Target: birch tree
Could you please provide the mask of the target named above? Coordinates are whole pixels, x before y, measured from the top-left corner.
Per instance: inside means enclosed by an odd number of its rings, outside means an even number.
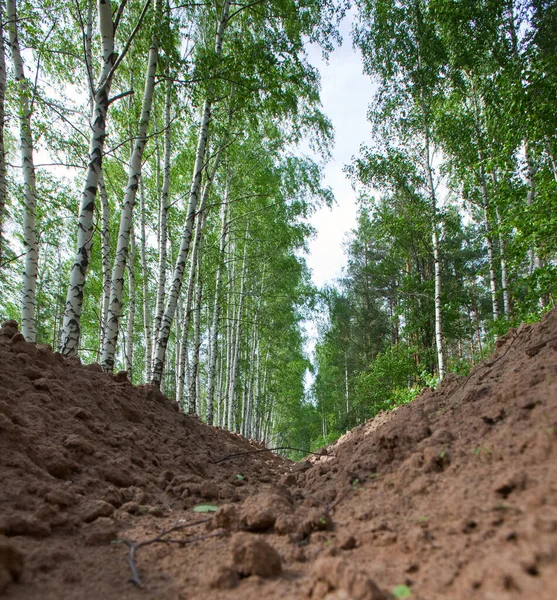
[[[67,357],[76,355],[80,337],[80,320],[83,301],[83,290],[90,259],[94,225],[93,220],[95,202],[102,166],[102,162],[106,132],[106,126],[111,87],[117,63],[122,61],[122,54],[118,59],[115,50],[115,31],[110,0],[99,0],[98,5],[99,34],[101,41],[101,67],[96,85],[91,78],[87,83],[92,89],[93,105],[91,125],[91,136],[89,154],[89,161],[84,182],[79,213],[77,231],[77,249],[72,265],[62,328],[62,336],[59,351]],[[87,65],[87,72],[91,73],[92,65]]]
[[[116,20],[112,20],[112,6],[110,0],[99,0],[97,6],[99,35],[101,42],[100,65],[98,80],[94,82],[92,76],[92,67],[85,52],[86,70],[88,77],[87,85],[91,92],[93,102],[89,156],[81,197],[77,227],[77,248],[71,269],[62,327],[62,333],[59,351],[66,357],[76,355],[78,348],[81,329],[81,312],[83,304],[83,290],[91,257],[91,250],[93,239],[94,224],[93,219],[99,180],[101,174],[109,106],[112,100],[110,96],[113,80],[117,69],[127,54],[134,38],[141,26],[149,5],[149,0],[145,4],[133,30],[119,54],[115,51],[115,35],[127,2],[123,0],[116,12]]]
[[[35,300],[38,271],[38,250],[36,236],[36,221],[37,199],[36,179],[33,155],[33,137],[31,125],[32,106],[31,101],[32,92],[24,73],[23,61],[21,55],[18,34],[18,20],[16,8],[16,0],[7,0],[7,24],[15,79],[17,87],[20,142],[20,152],[23,175],[24,189],[24,204],[23,237],[25,252],[25,263],[23,279],[21,318],[22,324],[22,332],[26,340],[35,343],[36,335],[35,310]]]
[[[119,328],[119,321],[122,309],[122,299],[124,276],[129,250],[129,242],[134,208],[141,177],[142,161],[143,154],[147,140],[147,132],[150,120],[155,84],[159,47],[159,37],[158,28],[162,14],[161,5],[159,0],[155,12],[154,30],[148,57],[141,113],[138,130],[129,164],[128,177],[121,214],[117,245],[111,280],[111,288],[108,314],[107,331],[103,344],[101,359],[101,366],[108,372],[113,371]]]
[[[198,140],[190,189],[186,221],[183,232],[163,317],[157,339],[153,366],[152,381],[155,385],[160,386],[163,372],[167,345],[181,287],[191,240],[201,182],[208,136],[209,121],[211,116],[212,98],[206,98],[203,104],[199,126]],[[214,48],[217,61],[222,56],[223,40],[225,30],[228,22],[230,5],[229,0],[224,0],[217,23]]]
[[[4,35],[5,4],[2,0],[0,3],[0,270],[2,269],[6,245],[4,228],[6,207],[7,190],[6,171],[4,134],[5,112],[6,82],[6,65]]]

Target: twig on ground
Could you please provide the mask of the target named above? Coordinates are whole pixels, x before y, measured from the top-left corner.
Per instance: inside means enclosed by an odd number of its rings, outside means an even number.
[[[142,587],[142,583],[136,563],[136,558],[138,550],[142,547],[158,543],[162,543],[177,544],[182,546],[191,543],[203,540],[208,538],[221,536],[223,533],[219,532],[182,539],[165,539],[166,536],[173,532],[209,522],[212,519],[204,519],[189,523],[177,525],[163,531],[154,538],[138,542],[134,542],[125,539],[119,540],[115,540],[116,543],[122,543],[128,546],[129,552],[127,561],[131,572],[131,577],[129,581],[138,587]]]
[[[285,446],[280,447],[267,448],[249,451],[241,452],[230,454],[217,460],[212,461],[214,465],[236,457],[254,454],[264,452],[268,452],[280,450],[290,450],[304,452],[302,453],[318,456],[335,456],[327,453],[319,453],[311,452],[305,449],[298,448]]]

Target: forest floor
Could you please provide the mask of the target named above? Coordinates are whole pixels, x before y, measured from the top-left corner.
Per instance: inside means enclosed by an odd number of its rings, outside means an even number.
[[[64,360],[45,347],[25,343],[12,321],[0,329],[0,594],[7,598],[51,600],[109,599],[271,599],[384,600],[397,596],[424,600],[477,598],[487,600],[520,599],[555,600],[557,593],[557,312],[551,312],[541,323],[522,327],[499,340],[495,355],[474,368],[469,378],[449,376],[436,391],[426,390],[412,403],[355,428],[327,450],[328,455],[295,464],[267,452],[241,455],[217,462],[229,455],[261,449],[258,445],[178,413],[176,405],[150,386],[133,387],[122,375],[108,376],[97,365],[81,366],[77,360]],[[202,502],[220,506],[216,514],[193,512]]]

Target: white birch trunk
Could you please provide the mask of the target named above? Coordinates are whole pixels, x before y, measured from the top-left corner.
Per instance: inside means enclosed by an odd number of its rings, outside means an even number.
[[[232,413],[229,419],[229,424],[234,422],[234,418],[236,413],[236,385],[241,344],[242,322],[242,317],[244,302],[247,264],[248,230],[246,226],[246,231],[244,243],[244,247],[238,305],[235,318],[235,325],[234,340],[232,350],[232,358],[230,374],[229,397],[229,409]],[[236,429],[238,424],[236,422]]]
[[[6,171],[4,139],[5,109],[6,75],[5,47],[4,40],[4,26],[5,12],[4,1],[0,0],[0,271],[2,268],[3,258],[6,246],[4,230],[5,210],[7,194]]]
[[[143,307],[142,307],[145,344],[145,381],[149,381],[151,373],[152,351],[152,341],[149,286],[149,271],[147,261],[146,245],[145,198],[143,180],[141,177],[140,182],[140,252],[142,275]]]
[[[134,264],[135,262],[135,243],[133,227],[130,233],[130,242],[129,259],[127,265],[129,300],[127,322],[127,329],[126,368],[130,382],[133,382],[133,367],[134,345],[134,328],[136,301]]]
[[[101,325],[100,350],[103,347],[107,329],[111,274],[110,269],[110,217],[108,197],[104,180],[102,166],[99,175],[98,185],[101,202],[101,254],[102,276]]]
[[[445,371],[445,361],[442,328],[441,280],[441,274],[439,244],[437,224],[437,211],[435,190],[432,172],[428,132],[426,132],[426,167],[429,191],[432,213],[432,240],[434,259],[434,295],[435,317],[435,334],[438,364],[438,372],[440,380],[444,379]]]
[[[503,308],[504,314],[507,318],[511,315],[512,309],[509,285],[508,268],[506,258],[506,242],[502,226],[503,222],[498,206],[495,206],[495,211],[497,222],[499,246],[500,248],[501,284],[503,299]],[[498,183],[496,174],[493,170],[492,175],[492,180],[495,187]]]
[[[488,262],[490,277],[490,286],[492,302],[492,308],[493,320],[496,321],[499,317],[499,304],[497,294],[497,290],[493,241],[491,233],[491,225],[488,210],[488,197],[485,179],[485,174],[483,170],[483,166],[480,166],[480,182],[483,204],[484,224],[486,232],[486,241],[488,252]]]
[[[348,372],[347,353],[345,349],[344,355],[344,359],[345,381],[345,395],[346,415],[348,421],[348,416],[350,411],[349,398],[349,381]]]
[[[160,197],[159,216],[158,243],[158,273],[156,303],[154,325],[153,338],[152,343],[155,344],[159,333],[164,311],[166,280],[167,258],[168,223],[169,200],[171,167],[171,97],[172,85],[169,79],[166,83],[165,104],[164,131],[163,185]]]
[[[536,196],[536,190],[535,179],[536,169],[532,155],[530,150],[529,143],[525,141],[525,155],[527,168],[526,169],[526,178],[528,187],[527,196],[527,206],[531,207],[535,200]],[[536,269],[540,268],[541,262],[537,253],[533,241],[529,251],[530,261],[529,272],[530,274]]]
[[[252,435],[252,422],[253,400],[256,360],[256,355],[258,338],[257,317],[255,317],[253,326],[252,339],[250,346],[248,380],[247,390],[246,391],[245,414],[242,433],[246,438],[250,438]]]
[[[114,34],[110,0],[98,0],[99,29],[102,42],[101,66],[98,85],[94,95],[91,140],[89,154],[89,161],[84,183],[78,220],[77,249],[71,270],[70,279],[66,300],[60,346],[59,350],[65,357],[74,356],[77,352],[80,336],[80,321],[83,299],[83,290],[90,259],[93,231],[93,216],[106,134],[106,122],[109,103],[109,95],[113,76],[112,69],[115,63]]]
[[[157,339],[153,368],[153,384],[159,386],[162,379],[166,352],[170,330],[175,313],[177,300],[180,292],[192,235],[193,225],[197,208],[197,204],[203,169],[208,135],[208,129],[211,113],[211,101],[208,97],[204,103],[202,111],[195,162],[192,177],[186,221],[169,291],[165,309]],[[222,57],[222,47],[224,31],[228,20],[230,0],[224,0],[222,12],[217,28],[215,43],[215,50],[218,58]]]
[[[217,364],[218,370],[217,368],[216,395],[217,419],[217,426],[222,428],[224,420],[222,402],[222,389],[223,358],[224,354],[221,349],[217,356],[218,361]]]
[[[17,25],[16,0],[7,0],[7,22],[17,94],[20,135],[20,153],[22,166],[24,190],[23,238],[25,253],[25,261],[23,279],[21,314],[22,326],[22,332],[27,342],[36,342],[35,306],[36,302],[36,288],[38,273],[38,250],[36,238],[36,181],[33,154],[33,141],[31,125],[31,108],[29,100],[30,90],[24,74],[24,69],[19,44]]]
[[[177,399],[182,403],[184,390],[190,390],[190,384],[186,385],[187,373],[189,372],[185,367],[185,362],[188,350],[187,349],[190,322],[194,291],[194,286],[197,272],[198,262],[197,258],[201,247],[203,230],[206,218],[205,209],[211,185],[217,171],[220,161],[221,152],[219,148],[211,172],[204,185],[198,214],[190,264],[190,269],[186,293],[186,303],[182,327],[183,331],[181,342],[181,359],[178,371]]]
[[[201,342],[201,338],[200,334],[201,328],[201,308],[203,285],[201,267],[201,253],[198,253],[196,258],[197,266],[196,291],[195,298],[195,305],[193,309],[194,323],[194,329],[193,348],[189,387],[188,398],[188,410],[189,414],[200,413],[200,408],[198,404],[198,385],[199,365]]]
[[[128,181],[123,202],[116,250],[111,279],[111,286],[107,330],[101,356],[101,365],[107,372],[112,372],[114,365],[116,348],[119,330],[119,322],[122,310],[122,302],[124,274],[128,257],[130,234],[132,227],[133,212],[137,195],[142,166],[142,158],[147,139],[147,133],[151,115],[158,55],[158,39],[156,31],[153,36],[151,46],[149,50],[144,92],[139,127],[130,161],[128,173]],[[159,17],[160,11],[157,6],[156,16]]]
[[[500,251],[501,279],[501,284],[503,296],[503,309],[506,317],[510,316],[511,312],[511,302],[508,275],[508,270],[505,252],[506,248],[506,244],[504,235],[502,231],[502,221],[499,210],[496,206],[496,216],[498,224],[498,232]]]
[[[231,373],[234,350],[233,322],[235,313],[235,308],[234,299],[235,301],[234,291],[236,279],[236,264],[232,258],[236,253],[236,241],[231,232],[230,241],[230,245],[228,251],[229,278],[228,287],[228,295],[226,321],[226,375],[225,396],[224,398],[227,428],[231,432],[233,428],[233,408],[230,402],[230,395]]]
[[[206,421],[208,425],[213,425],[213,405],[215,386],[219,329],[220,303],[219,299],[221,291],[223,274],[223,267],[226,244],[227,230],[228,187],[229,183],[227,179],[227,184],[224,201],[221,207],[221,230],[219,246],[219,260],[217,268],[211,330],[210,339],[210,359],[208,371],[207,402],[207,406]],[[218,424],[221,425],[220,416],[220,410],[219,415]]]

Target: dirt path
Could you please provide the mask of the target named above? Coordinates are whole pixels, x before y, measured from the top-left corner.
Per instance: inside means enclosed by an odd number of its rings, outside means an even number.
[[[6,598],[31,599],[271,599],[384,600],[398,596],[424,600],[477,598],[487,600],[526,599],[546,600],[557,598],[557,313],[550,313],[542,323],[521,328],[502,339],[494,356],[476,368],[469,378],[448,378],[437,391],[427,390],[414,402],[350,431],[325,456],[295,465],[268,453],[252,454],[217,463],[222,456],[260,448],[238,436],[202,425],[197,419],[179,415],[174,404],[151,387],[133,387],[121,376],[109,377],[96,366],[82,367],[78,361],[66,361],[46,348],[25,343],[11,321],[0,332],[0,588]],[[130,546],[174,529],[162,538],[170,541],[139,546],[130,568]],[[194,512],[192,508],[206,502],[221,507],[216,515]],[[131,576],[141,581],[141,589],[129,582]]]

